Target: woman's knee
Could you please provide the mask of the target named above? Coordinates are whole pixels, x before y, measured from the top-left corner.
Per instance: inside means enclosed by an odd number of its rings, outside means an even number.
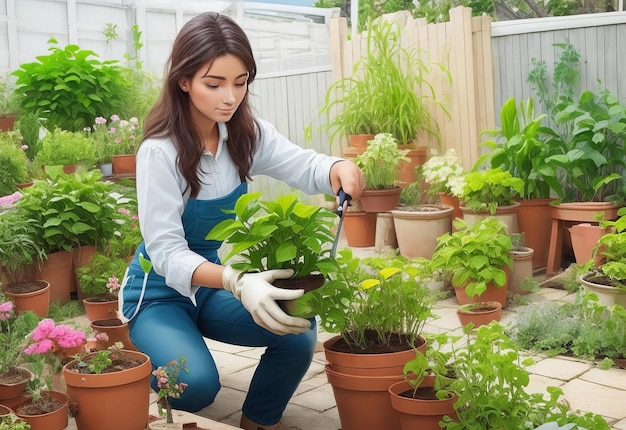
[[[189,373],[181,372],[177,381],[189,384],[179,399],[170,399],[170,403],[173,408],[190,412],[196,412],[208,406],[213,403],[221,387],[217,373],[205,371],[201,369],[194,369],[189,371]]]

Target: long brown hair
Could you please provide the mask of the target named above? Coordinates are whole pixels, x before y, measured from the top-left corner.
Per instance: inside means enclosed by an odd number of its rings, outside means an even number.
[[[158,100],[144,121],[144,139],[155,137],[171,137],[178,152],[178,166],[191,191],[191,197],[197,196],[201,186],[198,174],[199,163],[203,150],[203,146],[200,136],[191,121],[189,96],[179,88],[179,81],[184,78],[191,79],[201,67],[223,55],[230,54],[240,58],[249,73],[248,84],[248,91],[230,121],[226,124],[228,132],[228,150],[238,169],[241,181],[248,179],[259,128],[252,114],[248,99],[249,87],[256,75],[257,69],[249,41],[245,33],[237,23],[227,16],[212,12],[205,12],[194,17],[184,25],[175,39],[167,65],[163,90]]]

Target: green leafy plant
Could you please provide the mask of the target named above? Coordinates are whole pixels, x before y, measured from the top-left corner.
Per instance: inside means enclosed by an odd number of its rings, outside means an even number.
[[[87,265],[81,266],[76,269],[79,282],[79,286],[82,292],[89,296],[94,296],[106,294],[117,296],[119,288],[109,288],[115,286],[119,287],[118,282],[122,279],[129,262],[123,258],[118,258],[111,256],[106,253],[97,253],[92,256]]]
[[[493,140],[486,140],[481,144],[492,150],[477,159],[476,166],[486,162],[493,168],[500,168],[511,173],[513,177],[523,179],[523,188],[519,193],[521,197],[526,199],[537,198],[549,198],[551,189],[557,187],[557,169],[545,160],[554,152],[554,147],[546,144],[541,140],[540,129],[542,120],[547,116],[544,114],[534,117],[534,99],[522,100],[518,105],[515,98],[510,98],[503,105],[500,112],[501,127],[493,130],[487,130],[482,133],[492,136]]]
[[[503,326],[496,322],[474,329],[471,324],[463,328],[466,338],[466,346],[455,350],[452,360],[456,378],[451,385],[451,389],[460,396],[455,406],[459,422],[455,422],[449,417],[444,417],[445,428],[451,430],[492,428],[497,429],[534,429],[545,422],[554,422],[560,424],[575,423],[583,428],[608,429],[608,424],[601,416],[589,413],[580,415],[569,411],[566,403],[562,401],[563,390],[557,387],[548,387],[545,393],[529,393],[526,389],[530,381],[529,373],[524,367],[534,363],[531,358],[521,360],[515,342],[505,334]]]
[[[330,250],[323,247],[332,242],[335,238],[332,230],[336,216],[329,210],[300,202],[295,195],[282,196],[273,201],[261,201],[261,193],[250,193],[239,197],[233,210],[224,211],[237,217],[225,220],[216,225],[207,236],[207,240],[218,240],[234,246],[224,258],[225,262],[237,255],[244,261],[235,261],[232,265],[236,269],[248,272],[290,268],[294,270],[294,277],[302,277],[318,271],[325,275],[336,268],[334,261],[330,256]]]
[[[89,139],[85,136],[83,132],[75,132],[58,129],[55,130],[46,134],[42,141],[42,147],[35,157],[34,164],[39,167],[59,165],[66,166],[82,164],[91,168],[95,161],[94,147]]]
[[[16,315],[14,308],[14,303],[6,298],[4,294],[0,293],[0,344],[2,347],[0,350],[0,375],[3,375],[14,370],[23,363],[24,346],[23,345],[26,337],[37,325],[39,321],[39,317],[33,312],[29,311],[20,313]]]
[[[600,264],[597,268],[597,273],[586,279],[595,283],[603,277],[608,284],[622,289],[626,289],[626,208],[620,208],[618,211],[618,219],[613,221],[611,220],[606,220],[601,223],[601,226],[606,229],[606,233],[601,236],[594,250],[594,258]]]
[[[2,132],[0,135],[0,171],[2,171],[2,175],[0,175],[0,196],[11,194],[16,190],[16,185],[26,182],[28,178],[28,169],[29,161],[25,151],[27,148],[23,148],[19,141],[19,132]]]
[[[463,220],[458,219],[454,221],[455,231],[451,233],[446,233],[437,239],[437,245],[430,261],[430,270],[434,273],[442,272],[451,274],[451,282],[454,287],[464,287],[468,297],[478,296],[480,298],[487,288],[487,284],[493,284],[497,287],[503,287],[507,282],[506,266],[511,266],[512,262],[510,254],[512,243],[505,224],[495,217],[488,217],[470,226]]]
[[[338,251],[337,260],[340,269],[329,274],[331,279],[324,288],[309,293],[307,303],[321,319],[321,327],[327,332],[340,334],[345,342],[355,351],[364,350],[373,345],[389,345],[391,338],[395,335],[405,340],[406,345],[412,347],[429,319],[435,317],[432,311],[433,298],[428,288],[420,278],[421,269],[402,256],[384,256],[362,260],[353,256],[351,249],[347,248]]]
[[[509,171],[506,171],[501,168],[494,168],[486,170],[477,170],[469,172],[451,182],[451,188],[452,194],[458,198],[462,205],[475,212],[483,212],[488,211],[494,216],[498,207],[511,205],[515,203],[514,198],[518,196],[523,190],[524,183],[522,179],[513,177]]]
[[[395,187],[395,182],[397,174],[397,167],[401,161],[410,161],[406,155],[409,150],[399,150],[396,139],[390,133],[379,133],[369,143],[364,153],[357,156],[355,162],[361,169],[365,178],[368,189],[387,189]]]
[[[11,83],[7,77],[0,78],[0,117],[4,117],[12,115],[17,115],[20,110],[20,96],[15,90],[15,85]]]
[[[38,181],[24,190],[24,196],[16,203],[19,209],[26,212],[29,217],[37,221],[38,234],[37,238],[47,254],[61,250],[69,250],[78,245],[94,245],[103,247],[116,231],[117,206],[116,199],[111,192],[112,184],[100,180],[102,176],[99,170],[90,170],[69,175],[61,174],[55,179]]]
[[[49,55],[39,55],[37,61],[21,64],[19,68],[11,73],[17,77],[16,90],[23,94],[21,108],[27,112],[40,112],[47,120],[46,125],[49,130],[57,128],[72,131],[79,131],[91,125],[94,118],[99,114],[108,117],[118,111],[125,96],[127,81],[115,61],[99,61],[98,56],[94,51],[81,49],[78,45],[70,44],[61,48],[55,38],[49,38]]]
[[[118,155],[131,154],[135,153],[142,136],[142,132],[141,127],[137,118],[133,117],[128,120],[123,120],[117,115],[113,115],[110,119],[110,121],[102,117],[97,117],[94,124],[89,130],[87,135],[90,139],[94,147],[96,162],[99,164],[111,162],[113,155]]]
[[[30,430],[32,426],[25,421],[13,413],[8,413],[10,414],[0,417],[0,430]]]
[[[117,342],[106,349],[101,349],[93,353],[87,352],[73,356],[76,361],[75,366],[68,370],[77,371],[81,373],[96,374],[100,374],[105,372],[107,368],[113,364],[113,362],[123,356],[124,352],[122,342]]]

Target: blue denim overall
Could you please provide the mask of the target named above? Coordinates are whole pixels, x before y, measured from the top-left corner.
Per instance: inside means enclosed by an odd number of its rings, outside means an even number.
[[[129,267],[122,287],[124,316],[130,319],[130,336],[134,344],[150,357],[154,368],[183,356],[187,358],[188,373],[180,372],[179,381],[187,383],[188,387],[180,399],[169,399],[173,408],[195,412],[213,403],[221,387],[217,367],[205,343],[205,338],[242,346],[267,347],[253,376],[242,411],[247,417],[260,424],[270,425],[279,421],[286,406],[308,368],[312,359],[317,338],[315,320],[312,318],[312,328],[303,334],[278,336],[257,325],[242,304],[229,292],[222,289],[201,287],[196,294],[197,306],[164,283],[165,279],[151,270],[144,289],[144,273],[139,264],[139,252],[149,259],[142,242]],[[226,197],[212,200],[189,199],[182,217],[185,234],[190,248],[210,261],[219,263],[217,252],[221,242],[204,240],[207,234],[219,221],[233,216],[224,214],[222,209],[232,209],[237,199],[247,191],[247,184],[243,183]],[[156,382],[153,376],[151,383],[156,391]]]

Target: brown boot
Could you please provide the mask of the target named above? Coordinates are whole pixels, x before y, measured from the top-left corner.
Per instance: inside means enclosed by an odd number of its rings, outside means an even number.
[[[240,428],[246,430],[288,430],[288,428],[279,422],[279,423],[273,425],[265,426],[254,422],[244,415],[242,413],[240,424]]]

